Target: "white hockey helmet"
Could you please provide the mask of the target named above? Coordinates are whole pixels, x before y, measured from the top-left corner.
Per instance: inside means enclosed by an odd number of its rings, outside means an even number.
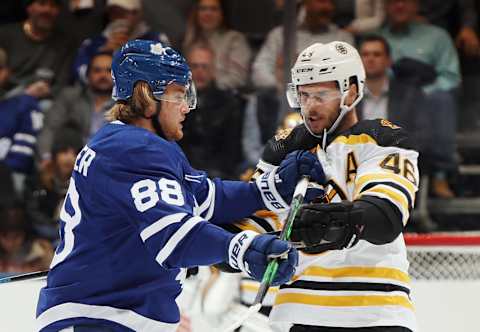
[[[348,43],[339,41],[334,41],[326,44],[316,43],[306,48],[300,53],[291,71],[292,81],[288,85],[286,93],[290,107],[295,108],[301,108],[297,94],[298,86],[316,83],[336,81],[340,89],[341,94],[340,113],[337,119],[326,132],[328,134],[335,130],[345,115],[355,107],[363,97],[363,93],[365,78],[365,72],[363,64],[358,51]],[[358,93],[356,98],[350,106],[344,105],[352,79],[357,85]]]

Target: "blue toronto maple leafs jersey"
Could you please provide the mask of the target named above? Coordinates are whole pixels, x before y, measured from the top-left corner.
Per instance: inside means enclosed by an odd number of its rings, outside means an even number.
[[[264,207],[255,184],[207,178],[205,173],[192,168],[177,143],[167,141],[144,129],[116,121],[103,127],[78,155],[64,204],[60,214],[61,240],[52,262],[46,286],[41,290],[37,310],[37,326],[40,331],[55,331],[77,324],[101,324],[118,331],[174,331],[179,320],[179,311],[174,299],[179,295],[187,267],[212,264],[226,260],[231,234],[214,224],[232,222]]]
[[[0,161],[3,161],[11,169],[16,172],[25,173],[30,173],[32,169],[33,165],[34,150],[38,134],[43,125],[43,114],[39,109],[37,100],[33,97],[26,95],[21,95],[14,97],[0,100],[0,136]]]

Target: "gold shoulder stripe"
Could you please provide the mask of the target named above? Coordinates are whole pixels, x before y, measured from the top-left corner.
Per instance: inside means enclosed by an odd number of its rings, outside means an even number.
[[[275,305],[286,304],[291,303],[332,307],[354,307],[377,306],[401,306],[414,311],[414,308],[411,302],[404,296],[382,296],[378,295],[348,296],[326,296],[298,293],[285,293],[281,292],[276,296]]]
[[[301,276],[326,277],[334,278],[355,277],[369,278],[388,279],[399,281],[403,283],[410,283],[410,277],[402,271],[394,268],[378,267],[357,267],[325,268],[317,266],[311,266],[303,271],[301,275],[297,275],[292,279],[293,281],[298,280]]]
[[[332,143],[341,143],[350,145],[371,143],[376,144],[377,144],[376,140],[369,135],[367,134],[362,134],[358,135],[340,136],[337,136]]]
[[[383,173],[376,174],[372,174],[360,175],[355,182],[355,192],[356,194],[360,191],[363,186],[369,182],[381,180],[385,181],[385,180],[397,183],[402,186],[406,188],[411,195],[412,201],[415,197],[415,193],[417,189],[415,185],[403,177],[399,175],[391,173],[387,174]]]
[[[366,191],[362,192],[359,196],[360,197],[366,194],[371,193],[380,193],[385,195],[391,199],[394,202],[401,206],[405,213],[409,214],[409,210],[408,201],[404,194],[392,188],[388,188],[387,186],[382,185],[380,186],[375,186],[371,188]]]
[[[254,293],[258,292],[260,284],[259,283],[255,285],[253,284],[241,284],[240,287],[241,291],[249,292],[253,292]],[[277,286],[273,286],[275,287],[270,287],[267,292],[273,294],[277,294],[279,290],[279,287]]]

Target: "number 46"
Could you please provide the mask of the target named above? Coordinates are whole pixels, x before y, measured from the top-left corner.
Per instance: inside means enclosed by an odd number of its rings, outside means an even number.
[[[408,159],[404,157],[402,164],[399,152],[390,154],[380,163],[380,167],[392,171],[396,174],[400,174],[404,176],[404,177],[415,185],[417,184],[415,173],[415,169],[413,163]]]

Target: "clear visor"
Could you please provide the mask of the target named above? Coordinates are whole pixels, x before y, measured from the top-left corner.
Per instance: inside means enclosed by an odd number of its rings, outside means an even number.
[[[309,102],[321,104],[325,104],[332,101],[336,100],[341,99],[342,94],[337,90],[324,90],[326,91],[311,92],[301,91],[297,91],[297,96],[298,102],[301,107],[305,106]]]
[[[158,96],[155,96],[155,99],[173,103],[182,104],[186,104],[190,110],[195,109],[197,104],[197,98],[196,89],[193,81],[189,80],[186,86],[186,90],[185,94],[179,93],[174,94],[171,96],[162,95]]]
[[[190,79],[187,85],[186,98],[186,100],[189,110],[192,110],[196,108],[197,104],[197,94],[195,85],[193,81],[193,80]]]

